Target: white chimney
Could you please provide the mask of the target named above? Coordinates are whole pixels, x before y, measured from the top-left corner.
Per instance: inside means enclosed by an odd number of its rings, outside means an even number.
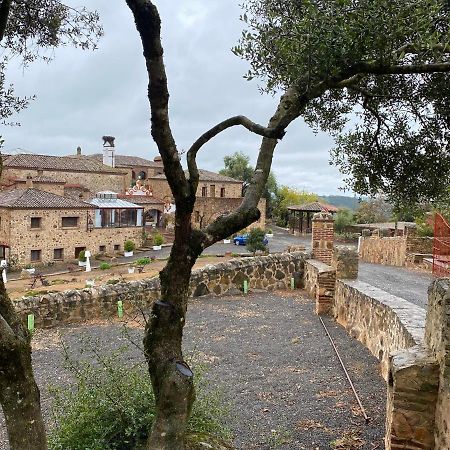
[[[115,166],[115,147],[114,142],[115,138],[111,136],[103,136],[103,164],[114,168]]]

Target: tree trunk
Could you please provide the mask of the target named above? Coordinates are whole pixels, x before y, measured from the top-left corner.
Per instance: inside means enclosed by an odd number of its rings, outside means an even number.
[[[160,272],[161,288],[161,299],[153,304],[151,317],[147,325],[144,340],[144,346],[156,402],[156,414],[148,442],[148,449],[155,450],[183,450],[186,427],[195,397],[195,391],[193,383],[193,374],[190,368],[183,359],[182,348],[182,338],[187,306],[188,293],[191,270],[196,258],[192,253],[190,246],[193,236],[190,220],[190,214],[182,214],[177,211],[176,218],[175,239],[170,258],[165,268]]]
[[[11,450],[47,450],[45,427],[41,412],[39,391],[34,378],[32,367],[30,334],[17,313],[7,293],[0,275],[0,401],[5,417],[9,441]]]
[[[40,407],[40,394],[33,375],[31,356],[31,347],[27,342],[8,353],[4,352],[0,357],[0,401],[5,417],[8,436],[11,450],[43,450],[47,449],[45,428]]]

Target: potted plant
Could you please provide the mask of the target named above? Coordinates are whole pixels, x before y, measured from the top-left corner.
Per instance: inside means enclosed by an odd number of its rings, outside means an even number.
[[[158,233],[157,233],[153,235],[153,250],[161,250],[161,246],[164,242],[164,238],[162,234]]]
[[[274,236],[273,231],[271,228],[268,228],[266,232],[266,236],[268,237],[272,237]]]
[[[81,251],[80,252],[78,258],[78,265],[84,267],[86,266],[86,263],[87,259],[85,255],[85,251],[83,250]]]
[[[133,252],[135,248],[135,245],[133,241],[129,240],[128,240],[124,242],[124,255],[125,257],[129,257],[133,256]]]

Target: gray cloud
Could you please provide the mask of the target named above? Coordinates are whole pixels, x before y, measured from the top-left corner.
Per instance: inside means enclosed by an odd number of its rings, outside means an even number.
[[[9,80],[14,81],[18,93],[22,95],[36,94],[38,98],[27,110],[20,114],[21,127],[2,129],[1,133],[6,140],[5,151],[15,151],[20,148],[34,153],[61,154],[73,153],[79,144],[87,154],[101,150],[101,135],[109,134],[115,135],[119,152],[153,158],[156,154],[156,147],[150,136],[149,107],[146,95],[147,81],[140,40],[124,0],[117,2],[105,0],[84,0],[82,4],[99,10],[105,30],[105,35],[96,52],[84,52],[70,48],[58,49],[51,64],[36,64],[23,72],[20,66],[12,67],[8,74]],[[246,82],[242,77],[248,65],[234,56],[230,50],[240,36],[242,25],[238,20],[240,12],[238,0],[174,0],[169,2],[157,1],[162,19],[162,30],[170,92],[170,111],[173,131],[180,149],[187,149],[200,134],[216,123],[231,115],[244,114],[264,125],[274,112],[278,98],[259,95],[257,82]],[[328,152],[334,143],[325,133],[316,135],[303,123],[299,121],[291,125],[286,136],[277,148],[273,168],[280,183],[325,194],[338,192],[342,177],[337,170],[328,164]],[[242,129],[233,129],[222,134],[202,149],[198,163],[206,169],[218,171],[223,165],[223,156],[239,150],[247,153],[254,164],[261,139]]]

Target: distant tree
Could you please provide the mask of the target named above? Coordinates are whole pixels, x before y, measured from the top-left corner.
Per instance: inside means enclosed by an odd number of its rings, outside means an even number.
[[[219,171],[220,174],[228,176],[235,179],[243,181],[243,193],[250,182],[253,175],[254,169],[249,163],[250,159],[248,156],[241,152],[236,152],[232,155],[224,156],[224,163],[225,167]],[[272,217],[273,203],[275,199],[278,187],[275,175],[271,172],[270,172],[266,183],[262,197],[266,199],[266,217]]]
[[[250,165],[250,160],[249,156],[239,151],[232,155],[228,155],[224,157],[223,162],[225,167],[218,172],[221,174],[239,180],[243,181],[245,186],[250,182],[253,174],[254,169]]]
[[[377,197],[366,201],[362,201],[357,209],[355,213],[355,219],[357,223],[379,223],[388,221],[393,220],[393,206],[387,202],[381,197]]]
[[[304,204],[322,200],[317,194],[299,190],[285,186],[281,186],[277,192],[273,214],[276,220],[277,224],[284,227],[288,222],[288,206]]]
[[[338,211],[334,217],[334,227],[337,233],[341,233],[346,230],[344,229],[354,224],[355,223],[354,214],[351,210],[344,208]]]
[[[265,235],[265,231],[260,228],[252,228],[248,234],[247,242],[246,247],[249,251],[255,255],[257,251],[266,251],[267,247],[264,241]]]

